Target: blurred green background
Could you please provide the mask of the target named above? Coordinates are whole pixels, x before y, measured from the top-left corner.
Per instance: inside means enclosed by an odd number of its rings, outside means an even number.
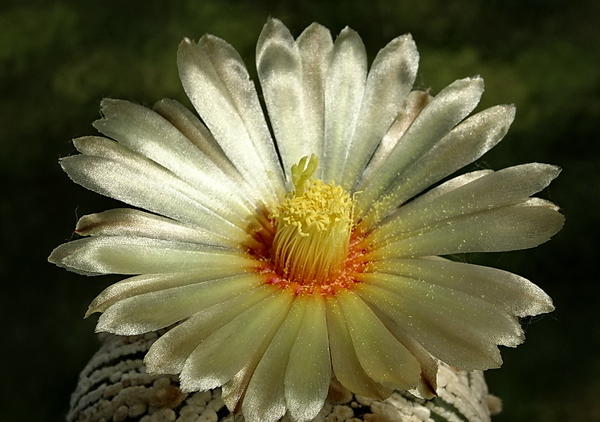
[[[503,349],[504,367],[487,373],[491,392],[503,398],[504,410],[494,421],[560,422],[565,421],[600,421],[600,350],[599,285],[594,266],[599,262],[600,156],[600,3],[596,0],[391,0],[287,1],[179,0],[25,1],[3,0],[0,10],[0,164],[2,252],[0,266],[2,289],[0,309],[2,319],[0,421],[62,421],[79,372],[99,345],[94,334],[95,317],[81,319],[91,299],[115,278],[88,278],[67,272],[45,262],[52,248],[70,239],[78,216],[115,207],[116,202],[91,193],[70,182],[57,163],[58,158],[74,153],[71,138],[96,133],[90,123],[99,117],[99,101],[105,97],[122,98],[150,106],[165,96],[187,103],[177,76],[175,58],[178,43],[185,36],[196,39],[208,31],[233,43],[254,73],[254,45],[267,16],[280,17],[296,36],[314,20],[326,25],[336,35],[346,24],[361,33],[371,57],[393,37],[411,31],[421,52],[421,67],[416,86],[436,92],[455,79],[481,73],[487,83],[482,106],[504,103],[517,104],[517,119],[505,140],[474,166],[498,168],[537,160],[562,166],[563,174],[541,195],[559,204],[567,218],[566,228],[550,242],[531,251],[471,256],[468,260],[514,271],[536,282],[554,298],[557,310],[549,315],[524,321],[528,340],[517,349]]]

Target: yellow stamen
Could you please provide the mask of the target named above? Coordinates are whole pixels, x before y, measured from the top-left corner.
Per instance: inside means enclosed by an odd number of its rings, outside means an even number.
[[[353,200],[343,188],[332,183],[328,184],[312,177],[318,165],[318,159],[313,154],[310,159],[303,157],[298,164],[292,167],[292,180],[295,190],[288,193],[286,198],[271,216],[277,223],[276,232],[271,252],[271,256],[277,272],[289,280],[304,284],[316,283],[323,284],[338,274],[345,266],[352,227]]]

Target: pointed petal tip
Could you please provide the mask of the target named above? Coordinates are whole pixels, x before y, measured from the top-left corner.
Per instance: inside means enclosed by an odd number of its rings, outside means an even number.
[[[178,45],[177,54],[177,62],[179,69],[181,66],[181,60],[189,60],[189,58],[193,53],[198,44],[193,40],[188,38],[184,38]]]
[[[338,38],[352,36],[359,36],[357,32],[350,27],[349,26],[345,26],[340,32],[338,35]]]
[[[270,35],[275,31],[283,30],[287,30],[287,28],[283,22],[280,19],[270,16],[269,17],[263,28],[259,37],[259,39],[262,38],[263,34],[266,35]]]
[[[229,46],[229,43],[217,36],[212,34],[204,34],[198,41],[195,45],[196,46],[202,48],[209,48],[219,45],[224,45]]]
[[[528,305],[513,313],[519,318],[530,317],[546,314],[553,312],[555,309],[552,298],[547,294],[538,286],[526,280],[528,283],[530,292],[529,293],[530,299]]]
[[[307,33],[319,31],[325,31],[329,33],[330,32],[328,28],[324,26],[317,22],[312,22],[303,32],[303,33]]]
[[[56,252],[58,248],[58,247],[54,249],[48,257],[47,260],[47,262],[57,265],[59,265],[59,261],[56,256],[57,255]]]
[[[475,75],[459,79],[458,79],[453,82],[441,91],[445,91],[447,89],[457,88],[461,90],[473,89],[482,93],[484,90],[484,79],[479,75]]]
[[[121,105],[124,105],[130,102],[121,99],[117,99],[106,97],[101,100],[100,105],[100,112],[103,117],[107,115],[106,114],[111,112],[116,108]],[[100,120],[103,120],[101,119],[97,120],[96,121],[96,122]]]
[[[512,103],[510,104],[506,104],[500,105],[497,107],[501,107],[510,118],[511,124],[514,119],[516,115],[516,105]]]
[[[81,149],[85,147],[85,145],[90,143],[94,141],[92,140],[99,137],[91,136],[83,136],[85,137],[81,137],[75,138],[72,141],[72,142],[76,149],[81,152]],[[70,157],[69,155],[68,157],[64,157],[59,160],[59,162]]]
[[[284,25],[282,21],[276,17],[270,16],[267,18],[267,21],[264,26],[271,25]]]
[[[413,37],[411,33],[408,33],[401,35],[394,38],[389,44],[402,44],[407,43],[405,44],[409,45],[416,50],[416,44]]]
[[[414,71],[416,72],[416,66],[418,65],[419,55],[416,43],[410,33],[407,33],[394,38],[380,51],[389,50],[399,50],[403,56],[412,57],[413,66],[415,67]]]
[[[466,78],[465,79],[473,85],[479,89],[481,89],[483,91],[485,83],[484,84],[484,79],[479,75],[474,75],[474,76]]]
[[[193,39],[186,37],[184,37],[180,42],[178,46],[177,52],[177,56],[179,59],[179,57],[183,50],[184,50],[195,47],[197,44]]]
[[[84,315],[84,319],[86,319],[94,313],[98,311],[96,309],[92,309],[90,305],[86,311]]]
[[[70,269],[68,266],[64,264],[65,259],[70,255],[70,250],[69,246],[70,242],[68,242],[60,245],[53,250],[47,259],[48,262],[63,268]]]
[[[106,301],[104,300],[100,300],[101,295],[100,295],[95,298],[92,301],[89,305],[84,316],[84,320],[90,316],[95,313],[101,313],[105,311],[108,306],[106,305]]]

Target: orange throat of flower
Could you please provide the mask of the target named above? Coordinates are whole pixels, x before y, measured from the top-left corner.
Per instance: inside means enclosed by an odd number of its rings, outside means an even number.
[[[343,188],[332,183],[326,184],[320,180],[311,178],[319,163],[314,155],[308,160],[306,156],[296,165],[292,166],[292,181],[295,189],[289,192],[276,210],[271,213],[269,219],[274,229],[271,236],[265,236],[262,240],[266,253],[260,258],[267,266],[262,270],[269,284],[276,284],[283,288],[294,288],[297,293],[311,293],[334,294],[341,289],[349,289],[356,281],[353,275],[362,270],[362,258],[364,251],[359,248],[359,240],[355,234],[353,218],[354,200]]]

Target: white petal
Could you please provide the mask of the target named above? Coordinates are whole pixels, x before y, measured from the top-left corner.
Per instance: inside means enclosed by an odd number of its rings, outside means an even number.
[[[524,337],[521,328],[515,315],[510,315],[503,310],[478,297],[439,284],[431,283],[427,280],[420,280],[399,276],[375,273],[364,273],[360,280],[370,285],[378,287],[401,297],[401,301],[397,305],[404,312],[408,312],[409,307],[404,304],[410,301],[435,315],[459,326],[469,325],[463,329],[473,334],[484,335],[488,341],[507,346],[515,346],[521,343]],[[420,324],[418,318],[413,314],[411,323],[415,325]],[[376,301],[375,306],[379,305]]]
[[[236,185],[231,182],[230,176],[235,174],[229,168],[229,175],[224,174],[216,164],[167,120],[153,110],[122,100],[104,99],[101,110],[104,118],[94,122],[94,126],[105,135],[116,140],[121,144],[159,164],[191,185],[199,187],[202,191],[209,190],[208,194],[225,196],[236,191]]]
[[[261,109],[253,82],[249,78],[246,68],[238,54],[230,45],[214,36],[204,36],[197,45],[186,39],[181,43],[178,52],[178,67],[183,86],[193,105],[225,153],[241,174],[259,190],[269,205],[274,205],[284,192],[281,168]]]
[[[348,156],[349,142],[358,122],[362,117],[360,113],[367,74],[367,57],[365,48],[359,35],[354,31],[346,27],[341,32],[335,40],[331,64],[327,75],[325,93],[325,142],[323,147],[322,174],[323,180],[328,183],[332,181],[339,184],[341,180],[342,171]]]
[[[288,29],[278,19],[269,19],[261,32],[257,45],[256,59],[258,74],[271,122],[283,163],[284,170],[290,179],[289,169],[304,156],[316,155],[320,158],[323,138],[324,73],[329,63],[329,57],[332,47],[332,41],[328,30],[317,24],[310,25],[295,42]]]
[[[498,143],[504,136],[514,118],[514,106],[496,106],[470,117],[452,130],[436,144],[432,145],[430,149],[421,151],[422,155],[406,168],[402,174],[394,179],[394,185],[377,206],[379,216],[385,216],[412,197],[438,181],[477,159]],[[368,218],[365,224],[374,224]],[[364,200],[359,196],[359,201]]]
[[[363,301],[360,297],[353,292],[343,292],[336,295],[346,319],[357,356],[366,373],[375,381],[389,388],[400,390],[406,390],[415,386],[420,378],[420,365],[413,355],[393,336]]]
[[[385,161],[395,146],[397,144],[421,111],[433,98],[428,91],[413,90],[409,94],[402,108],[386,133],[362,175],[361,184],[366,184]]]
[[[100,316],[97,327],[97,331],[106,331],[121,335],[134,335],[157,330],[171,325],[205,309],[256,288],[264,283],[263,278],[255,274],[242,274],[236,276],[205,281],[199,282],[141,294],[119,301],[112,305]]]
[[[55,249],[49,257],[49,261],[59,266],[89,275],[98,274],[144,274],[194,271],[204,267],[219,268],[247,268],[252,266],[253,260],[243,253],[220,249],[210,246],[148,238],[117,236],[104,236],[79,239],[62,245]]]
[[[285,375],[291,352],[306,310],[307,296],[297,296],[287,316],[264,354],[251,379],[244,397],[242,410],[247,420],[258,420],[266,422],[274,422],[280,419],[286,412],[286,404],[284,392],[285,388],[284,383]]]
[[[531,248],[547,241],[560,230],[564,222],[564,217],[558,212],[558,208],[548,201],[532,198],[519,204],[487,210],[434,223],[419,230],[404,234],[402,238],[384,246],[376,248],[369,256],[373,260],[395,258],[441,255],[469,252],[498,252]]]
[[[60,159],[62,167],[75,182],[93,191],[177,220],[199,226],[211,231],[226,235],[239,240],[245,237],[244,230],[254,213],[243,206],[238,196],[215,196],[205,191],[201,191],[184,182],[162,167],[150,160],[106,138],[88,137],[76,139],[74,143],[83,154]]]
[[[195,114],[175,100],[169,99],[163,99],[154,104],[153,110],[167,120],[178,130],[222,171],[226,174],[232,177],[239,173],[228,158],[211,133]]]
[[[357,394],[382,400],[386,399],[392,393],[392,389],[387,388],[376,382],[367,375],[360,363],[349,331],[348,324],[341,307],[335,297],[329,297],[326,299],[327,321],[332,363],[335,376],[344,387]]]
[[[359,185],[357,189],[362,190],[357,207],[358,216],[361,216],[372,208],[372,204],[384,195],[392,188],[396,186],[396,179],[424,153],[441,140],[450,130],[470,113],[478,103],[483,91],[483,80],[479,78],[467,78],[454,82],[440,92],[420,113],[410,127],[396,145],[386,160],[367,185]]]
[[[432,399],[437,395],[436,391],[437,387],[437,376],[438,364],[428,351],[392,319],[375,306],[370,305],[371,309],[395,338],[416,358],[419,363],[421,370],[421,379],[414,389],[409,390],[410,393],[415,395],[420,398],[427,399]]]
[[[242,313],[274,293],[270,286],[262,285],[253,289],[244,291],[193,315],[189,319],[174,327],[156,341],[149,350],[144,359],[149,372],[154,373],[180,373],[188,357],[198,345],[210,335]]]
[[[433,355],[446,363],[464,370],[486,369],[499,367],[502,361],[496,344],[515,346],[523,341],[523,334],[516,318],[509,316],[483,301],[455,291],[400,277],[380,274],[362,274],[361,281],[356,290],[363,298],[391,318],[412,336],[427,350]]]
[[[441,195],[445,195],[449,192],[488,174],[494,173],[494,171],[489,169],[485,169],[483,170],[478,170],[460,175],[449,180],[431,189],[424,194],[410,201],[410,206],[417,206],[415,205],[421,202],[425,208],[424,204],[435,199]],[[388,220],[393,219],[395,215],[388,216]]]
[[[325,302],[322,296],[317,294],[309,298],[303,320],[291,351],[285,377],[285,397],[288,410],[292,418],[299,421],[308,421],[313,419],[319,412],[323,406],[326,398],[331,380],[331,365],[328,340]]]
[[[389,217],[390,222],[376,229],[383,234],[376,236],[381,239],[397,236],[406,237],[405,233],[422,230],[426,227],[431,227],[447,222],[456,217],[464,216],[499,207],[516,204],[525,200],[531,195],[543,190],[561,172],[557,166],[535,163],[529,163],[486,174],[441,195],[434,191],[431,199],[428,192],[420,198],[399,208],[394,214]]]
[[[241,194],[246,200],[252,198],[252,202],[255,206],[259,206],[262,202],[261,193],[251,186],[247,182],[231,162],[217,142],[212,134],[200,120],[196,115],[175,100],[165,99],[159,101],[155,104],[153,109],[167,120],[204,154],[225,174],[234,182],[234,186],[227,186],[240,189]]]
[[[294,164],[304,156],[309,156],[312,152],[322,161],[323,153],[325,118],[325,94],[327,74],[330,65],[333,48],[333,42],[329,30],[321,25],[314,23],[303,31],[297,39],[297,43],[302,63],[304,115],[304,123],[300,126],[303,134],[301,143],[312,146],[309,154],[300,155]],[[320,177],[323,165],[317,168],[314,178]],[[298,115],[294,121],[299,122]],[[279,145],[281,139],[277,138]]]
[[[287,314],[293,300],[293,293],[288,290],[275,289],[274,293],[266,299],[242,313],[209,336],[192,352],[181,373],[181,387],[183,391],[193,391],[206,390],[219,387],[229,380],[244,367],[247,361],[253,359],[255,354],[266,348]]]
[[[108,287],[95,298],[90,305],[86,313],[86,317],[95,312],[103,312],[110,306],[119,301],[135,296],[147,293],[161,291],[166,289],[200,283],[206,281],[226,278],[251,272],[252,268],[242,269],[233,266],[222,268],[204,268],[195,272],[187,272],[160,274],[145,274],[128,278],[113,284]]]
[[[446,287],[463,292],[486,301],[509,314],[521,317],[550,312],[554,309],[550,297],[540,288],[523,277],[498,269],[451,261],[440,258],[422,258],[420,259],[400,259],[374,263],[368,268],[371,272],[392,274]]]
[[[367,77],[361,110],[361,117],[352,136],[341,183],[344,188],[352,189],[366,166],[373,153],[397,115],[405,101],[412,87],[416,76],[418,64],[418,54],[415,43],[410,35],[405,35],[396,38],[381,49],[374,60]]]
[[[189,226],[167,218],[135,209],[121,208],[94,214],[86,215],[79,219],[75,231],[82,236],[101,236],[99,235],[146,237],[150,238],[211,245],[238,249],[240,245],[229,239],[214,233],[209,232],[201,228]]]

